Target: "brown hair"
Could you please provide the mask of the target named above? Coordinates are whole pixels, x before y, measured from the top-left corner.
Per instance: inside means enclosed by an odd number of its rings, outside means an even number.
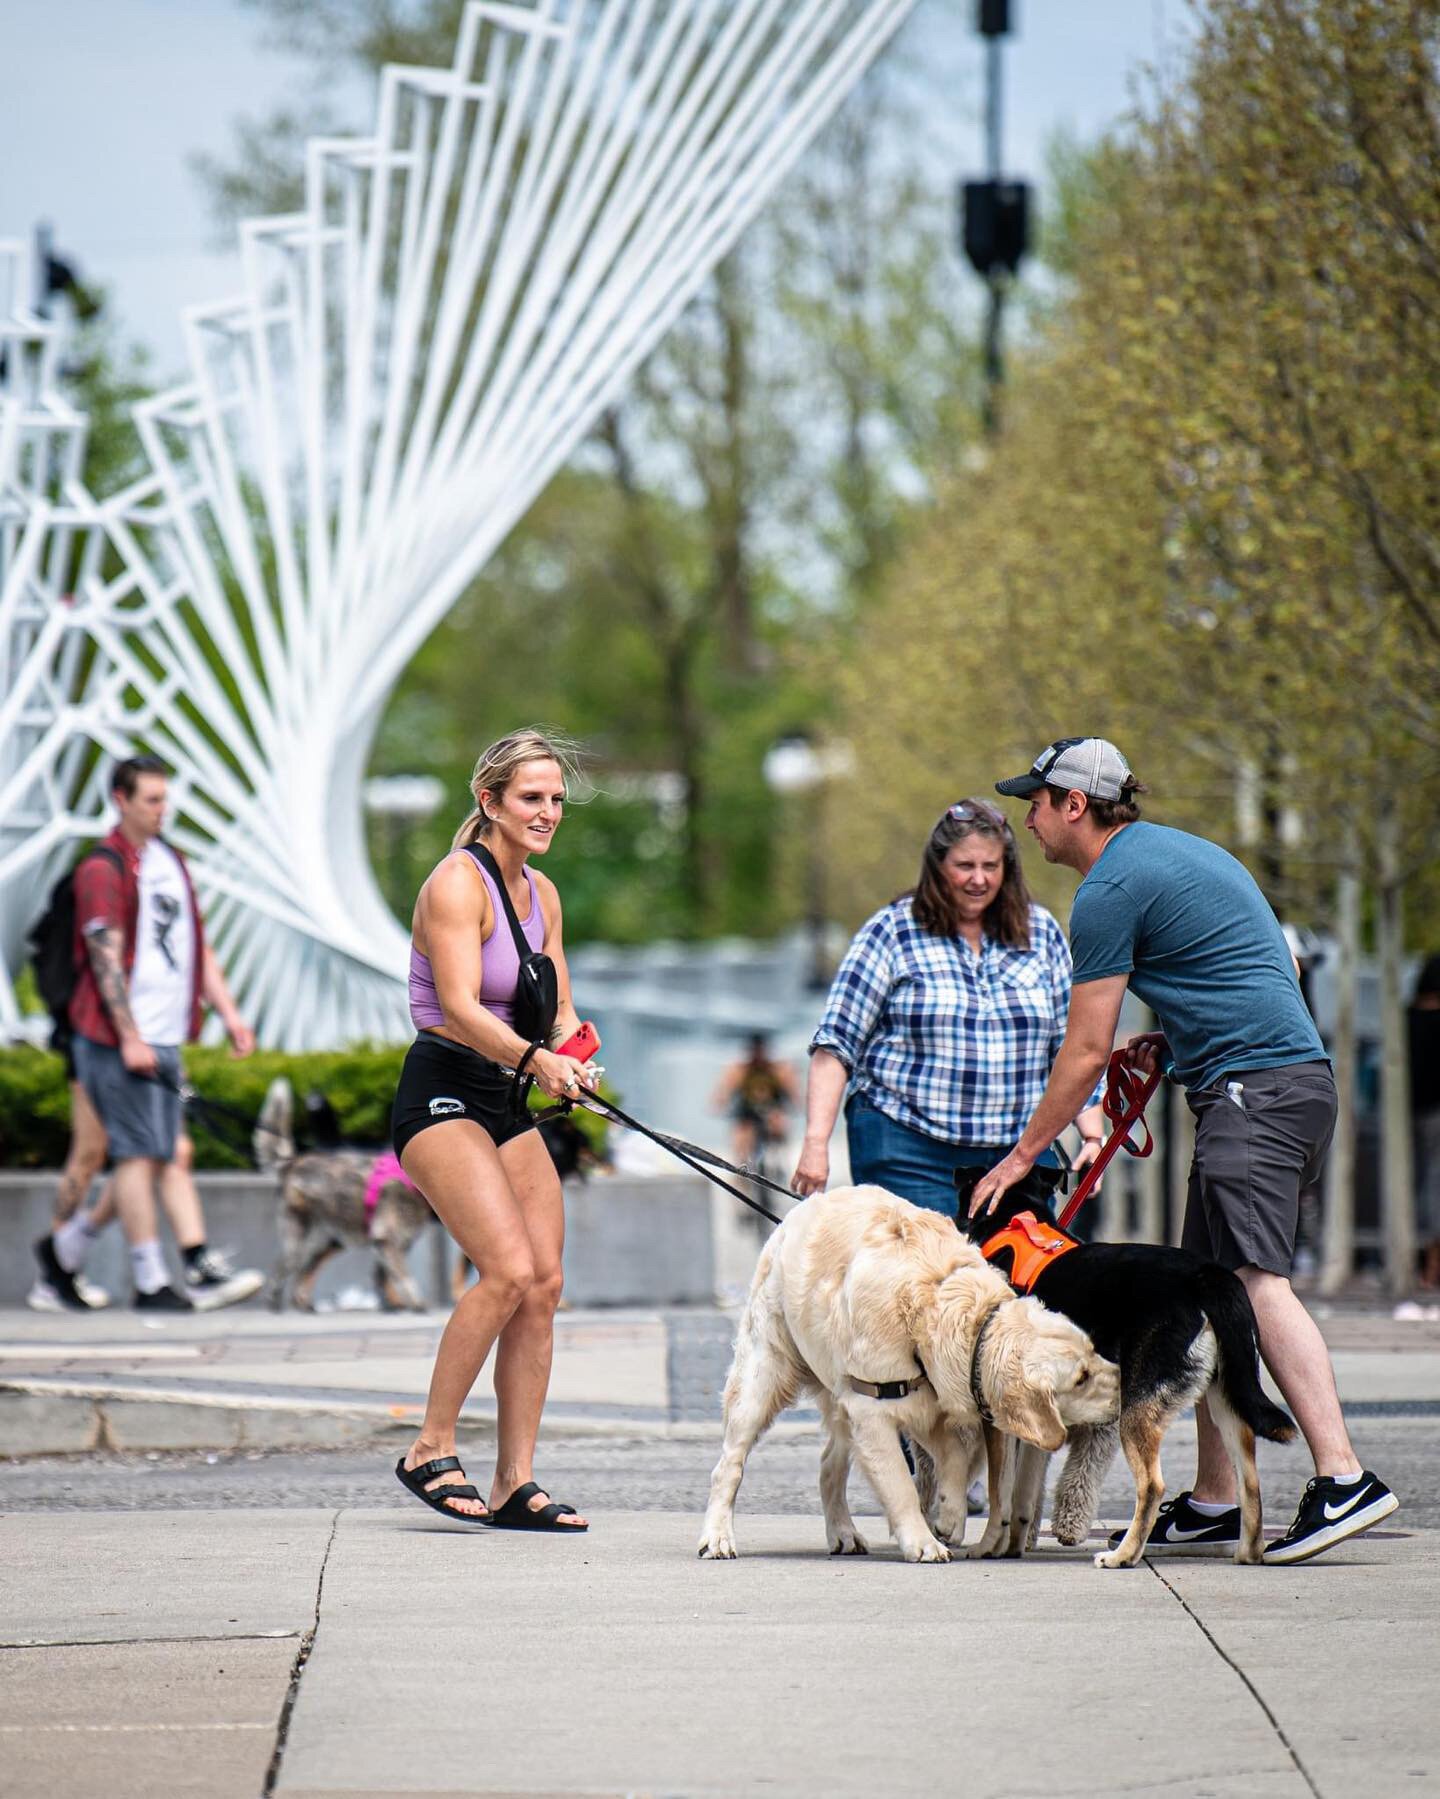
[[[1011,948],[1030,948],[1030,895],[1022,872],[1015,835],[1003,814],[986,800],[973,798],[948,808],[934,827],[925,846],[919,882],[909,894],[915,919],[922,927],[936,935],[956,936],[960,927],[959,908],[942,864],[949,849],[974,834],[1000,842],[1004,854],[1002,885],[981,919],[984,933]]]
[[[147,774],[163,776],[168,780],[170,771],[165,763],[153,755],[140,755],[123,759],[114,764],[111,775],[110,788],[111,793],[119,793],[128,799],[134,796],[140,776]]]
[[[480,841],[486,834],[489,822],[481,809],[480,795],[487,790],[496,796],[501,795],[520,767],[531,761],[552,760],[558,764],[568,787],[579,780],[579,748],[571,739],[539,727],[529,727],[506,735],[484,750],[477,761],[470,782],[470,790],[476,804],[456,833],[451,846],[452,851]]]
[[[1141,815],[1141,807],[1132,796],[1148,792],[1148,787],[1132,778],[1123,785],[1121,796],[1113,800],[1086,794],[1087,810],[1093,821],[1102,829],[1137,821]],[[1073,789],[1047,784],[1046,789],[1052,807],[1060,805]]]

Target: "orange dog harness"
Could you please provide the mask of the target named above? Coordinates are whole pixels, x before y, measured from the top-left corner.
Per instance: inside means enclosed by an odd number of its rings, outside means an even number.
[[[982,1252],[987,1260],[995,1260],[1002,1251],[1008,1249],[1013,1252],[1012,1268],[1007,1278],[1019,1292],[1028,1294],[1048,1266],[1057,1258],[1079,1247],[1078,1241],[1027,1211],[1016,1214],[1004,1228],[984,1243]]]

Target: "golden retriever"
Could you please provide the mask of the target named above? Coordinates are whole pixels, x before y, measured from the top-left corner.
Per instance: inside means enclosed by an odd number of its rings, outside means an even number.
[[[906,1561],[948,1562],[945,1539],[963,1540],[968,1454],[956,1427],[971,1439],[987,1414],[1004,1431],[1043,1448],[1057,1448],[1071,1425],[1112,1420],[1118,1407],[1118,1373],[1078,1327],[1031,1299],[1015,1299],[1009,1284],[947,1220],[871,1186],[819,1194],[792,1210],[761,1253],[740,1327],[724,1397],[724,1448],[714,1472],[698,1553],[707,1560],[734,1558],[733,1507],[749,1451],[782,1409],[807,1390],[816,1394],[827,1433],[819,1481],[830,1552],[862,1554],[868,1549],[849,1512],[846,1488],[853,1447]],[[901,1430],[934,1459],[939,1481],[939,1538],[926,1522],[900,1446]],[[880,1384],[892,1397],[865,1391]]]

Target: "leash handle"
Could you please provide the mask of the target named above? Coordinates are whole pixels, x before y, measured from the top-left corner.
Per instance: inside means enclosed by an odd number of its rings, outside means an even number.
[[[1105,1114],[1115,1125],[1096,1160],[1086,1172],[1058,1218],[1059,1229],[1065,1230],[1096,1186],[1105,1169],[1122,1147],[1131,1155],[1140,1158],[1148,1157],[1154,1150],[1154,1138],[1144,1117],[1145,1109],[1163,1077],[1159,1068],[1143,1079],[1125,1059],[1125,1051],[1113,1052],[1108,1065],[1107,1084],[1102,1103]],[[1138,1122],[1144,1133],[1144,1144],[1130,1142],[1130,1132]]]

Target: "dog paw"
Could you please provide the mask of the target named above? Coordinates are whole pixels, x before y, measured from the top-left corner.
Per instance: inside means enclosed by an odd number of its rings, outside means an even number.
[[[724,1533],[717,1533],[700,1541],[697,1552],[699,1559],[721,1560],[737,1558],[737,1551],[732,1537]]]
[[[908,1563],[948,1563],[952,1558],[950,1549],[933,1537],[928,1537],[920,1543],[901,1547],[902,1558]]]
[[[1097,1568],[1108,1569],[1130,1567],[1138,1564],[1141,1558],[1138,1553],[1132,1556],[1125,1554],[1120,1550],[1097,1553],[1094,1557],[1094,1564]]]
[[[864,1555],[869,1553],[868,1542],[854,1526],[838,1528],[829,1534],[829,1552],[833,1555]]]
[[[1068,1547],[1073,1547],[1082,1542],[1087,1533],[1083,1531],[1073,1533],[1069,1527],[1062,1529],[1057,1526],[1054,1530],[1054,1534],[1058,1542]]]

